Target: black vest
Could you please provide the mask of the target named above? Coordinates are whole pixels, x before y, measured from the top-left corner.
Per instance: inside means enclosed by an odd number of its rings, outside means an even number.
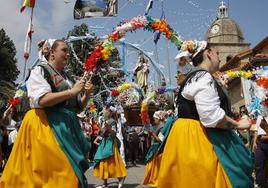
[[[199,116],[197,111],[195,101],[188,100],[183,97],[181,93],[182,93],[183,89],[187,83],[191,81],[192,82],[196,81],[198,78],[195,78],[195,76],[198,72],[200,75],[199,79],[201,77],[204,76],[207,71],[202,69],[197,69],[199,70],[194,70],[188,74],[185,80],[182,84],[179,90],[178,95],[177,102],[178,114],[178,118],[185,118],[190,119],[199,120]],[[226,115],[233,117],[232,116],[232,115],[230,103],[226,93],[224,91],[217,82],[215,79],[214,82],[211,84],[215,84],[220,100],[220,107],[225,111]]]

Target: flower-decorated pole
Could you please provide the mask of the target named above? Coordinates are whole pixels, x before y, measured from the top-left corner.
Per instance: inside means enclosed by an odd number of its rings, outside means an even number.
[[[164,19],[154,19],[148,16],[137,16],[139,17],[135,17],[130,20],[126,20],[122,22],[120,22],[113,32],[104,39],[104,41],[97,45],[95,49],[87,58],[85,62],[84,67],[85,72],[95,72],[98,62],[102,59],[106,61],[108,60],[111,55],[111,51],[115,48],[114,47],[113,43],[117,41],[121,38],[126,35],[126,33],[130,31],[134,31],[138,29],[143,28],[146,30],[154,32],[159,31],[165,35],[167,39],[168,39],[178,47],[180,47],[181,46],[183,42],[178,35],[178,33],[170,27]]]

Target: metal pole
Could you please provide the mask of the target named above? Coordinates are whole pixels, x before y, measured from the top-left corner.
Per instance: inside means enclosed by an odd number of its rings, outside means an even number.
[[[28,45],[30,45],[29,49],[29,53],[27,58],[25,57],[24,56],[25,60],[24,68],[23,75],[23,80],[25,80],[26,73],[26,69],[27,61],[29,57],[31,48],[32,39],[30,37],[30,44]],[[28,32],[32,32],[32,27],[33,13],[34,8],[32,8],[30,18],[30,31],[26,31]]]
[[[171,86],[171,71],[170,64],[169,51],[169,47],[168,42],[166,39],[166,43],[167,57],[167,62],[168,68],[169,82],[169,86]]]
[[[122,43],[122,60],[123,70],[125,67],[125,57],[126,59],[125,50],[126,46],[124,40]]]
[[[155,44],[155,55],[156,63],[159,64],[160,64],[159,60],[158,51],[157,44]],[[159,74],[157,74],[158,80],[158,86],[162,85],[161,84],[161,75]],[[157,78],[156,79],[157,81]]]
[[[25,58],[24,66],[23,75],[23,80],[25,80],[26,69],[27,59]]]
[[[169,81],[168,86],[171,87],[171,69],[170,65],[169,50],[169,45],[167,44],[169,44],[167,39],[166,38],[166,43],[167,57],[168,72],[169,77],[168,75],[169,79]],[[174,94],[168,94],[170,101],[174,101]]]

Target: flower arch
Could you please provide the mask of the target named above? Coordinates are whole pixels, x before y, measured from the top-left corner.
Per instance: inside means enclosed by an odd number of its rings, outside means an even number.
[[[96,69],[97,64],[101,59],[106,60],[108,60],[111,55],[111,51],[115,48],[114,47],[113,43],[117,41],[121,38],[126,35],[126,33],[130,31],[134,31],[141,28],[144,28],[144,30],[152,31],[153,32],[158,31],[164,34],[166,37],[168,39],[178,47],[180,47],[181,46],[183,42],[176,31],[170,27],[164,19],[155,19],[148,16],[139,16],[126,21],[120,22],[113,32],[104,39],[103,42],[99,43],[96,48],[87,58],[84,64],[84,68],[85,72],[94,72]]]

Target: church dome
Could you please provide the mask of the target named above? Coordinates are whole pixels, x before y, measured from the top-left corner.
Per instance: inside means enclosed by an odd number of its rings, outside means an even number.
[[[242,32],[238,24],[234,21],[228,17],[228,13],[227,6],[222,2],[218,9],[218,16],[217,18],[212,24],[209,28],[206,34],[206,40],[211,43],[244,43],[244,37]]]

